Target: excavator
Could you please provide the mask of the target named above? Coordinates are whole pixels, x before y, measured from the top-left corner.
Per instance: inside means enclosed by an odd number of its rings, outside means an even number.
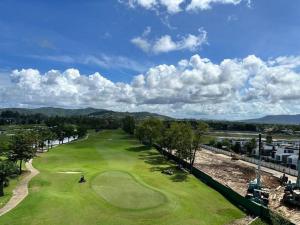
[[[261,153],[262,149],[261,134],[259,134],[259,160],[257,169],[256,178],[253,180],[249,182],[246,196],[245,197],[250,200],[259,204],[266,206],[269,204],[269,190],[265,188],[263,188],[261,181]]]
[[[299,144],[299,149],[298,164],[297,169],[298,167],[298,174],[297,178],[296,183],[292,183],[291,181],[288,181],[285,188],[283,199],[282,199],[285,204],[292,206],[300,207],[300,171],[299,173],[300,166],[300,141]]]

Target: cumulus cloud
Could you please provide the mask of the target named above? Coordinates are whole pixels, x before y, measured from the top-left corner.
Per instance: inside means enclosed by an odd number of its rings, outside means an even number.
[[[241,3],[242,2],[246,2],[247,6],[251,8],[251,0],[118,0],[121,2],[127,4],[130,8],[142,7],[148,10],[152,10],[158,12],[161,10],[164,10],[170,14],[173,14],[178,13],[182,11],[201,11],[211,9],[214,5],[221,4],[226,4],[237,5]]]
[[[152,29],[146,28],[142,35],[131,39],[131,43],[132,43],[145,52],[149,53],[153,53],[156,54],[182,50],[196,51],[198,49],[203,45],[207,43],[207,33],[204,29],[200,28],[198,31],[198,34],[188,34],[179,38],[178,40],[173,40],[173,38],[169,35],[164,35],[154,40],[150,40],[148,37],[149,34],[151,30]]]
[[[128,83],[118,82],[113,82],[98,72],[90,75],[82,74],[76,69],[69,69],[63,72],[56,70],[51,70],[45,73],[32,69],[15,70],[10,73],[10,86],[0,86],[0,106],[14,105],[79,107],[92,107],[126,111],[139,111],[146,110],[181,117],[230,118],[240,118],[255,117],[266,114],[291,113],[300,113],[300,74],[299,70],[300,64],[300,57],[295,56],[281,57],[264,61],[257,56],[251,55],[241,59],[225,59],[219,63],[214,63],[207,58],[203,58],[197,54],[190,58],[181,60],[175,65],[168,65],[164,64],[149,68],[146,72],[133,77],[132,81]]]
[[[166,10],[167,12],[172,14],[180,12],[182,10],[180,5],[186,0],[122,0],[124,1],[119,1],[125,3],[130,7],[132,8],[136,8],[138,6],[142,7],[149,10],[154,10],[156,11],[162,8]]]
[[[241,3],[243,1],[241,0],[192,0],[188,5],[186,8],[187,11],[194,10],[192,11],[202,10],[206,10],[211,9],[213,4],[229,4],[236,5]]]

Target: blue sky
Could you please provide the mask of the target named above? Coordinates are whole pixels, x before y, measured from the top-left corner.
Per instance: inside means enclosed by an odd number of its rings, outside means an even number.
[[[227,119],[250,118],[267,114],[300,113],[300,109],[295,102],[300,91],[295,87],[290,93],[278,94],[271,93],[272,88],[285,90],[282,74],[288,74],[285,80],[292,77],[296,82],[299,75],[298,63],[300,52],[300,2],[281,0],[219,0],[215,1],[191,0],[110,0],[44,1],[32,0],[26,1],[2,0],[0,4],[0,89],[0,106],[24,106],[31,107],[46,106],[79,107],[90,106],[125,111],[138,111],[142,110],[164,112],[177,117],[216,118]],[[55,83],[62,91],[53,95],[58,96],[62,93],[70,97],[63,103],[57,103],[56,99],[41,93],[41,86],[50,85],[48,71],[58,70],[56,76],[64,76],[63,72],[71,68],[78,70],[80,79],[97,72],[118,90],[109,95],[113,104],[102,98],[108,94],[102,92],[106,86],[102,83],[93,89],[84,85],[86,81],[77,81],[75,86],[68,81]],[[249,55],[255,55],[254,62],[261,67],[254,72],[244,62]],[[239,73],[231,67],[229,72],[223,70],[222,63],[228,59],[239,67]],[[35,88],[24,86],[24,79],[38,79],[40,83]],[[206,67],[200,67],[192,61],[192,57],[198,55]],[[274,81],[274,75],[277,80],[269,87],[259,87],[258,80],[267,82]],[[133,83],[139,79],[139,73],[143,78],[145,87],[136,87]],[[232,81],[224,82],[231,75],[233,80],[242,79],[240,84],[232,85]],[[196,82],[186,82],[186,74],[192,71],[196,73],[188,76]],[[176,82],[180,84],[169,90],[159,91]],[[183,69],[177,63],[183,59],[188,62]],[[66,89],[65,83],[75,92],[63,93]],[[39,72],[35,77],[29,72],[31,68]],[[7,92],[12,87],[18,87],[14,94]],[[165,84],[158,84],[162,77],[166,77]],[[176,71],[169,72],[171,66],[176,66]],[[24,92],[28,93],[29,88],[31,93],[24,97]],[[213,73],[210,64],[215,65]],[[189,89],[187,94],[181,89]],[[149,91],[142,94],[140,90]],[[253,92],[258,93],[254,99]],[[178,8],[167,8],[172,5]],[[219,76],[217,80],[211,77]],[[182,99],[178,97],[188,95]],[[249,74],[242,78],[244,73]]]

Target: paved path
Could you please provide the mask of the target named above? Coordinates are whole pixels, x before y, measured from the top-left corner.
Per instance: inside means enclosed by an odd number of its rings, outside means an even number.
[[[1,216],[13,209],[28,195],[28,184],[31,179],[39,173],[39,171],[32,166],[32,160],[31,160],[25,164],[28,171],[30,171],[30,174],[27,175],[22,179],[14,190],[13,193],[13,195],[6,205],[0,209],[0,216]]]

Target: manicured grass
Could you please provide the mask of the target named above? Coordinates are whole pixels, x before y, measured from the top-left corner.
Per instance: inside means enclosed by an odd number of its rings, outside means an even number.
[[[28,172],[22,172],[24,173],[20,176],[15,177],[17,178],[11,178],[9,182],[9,186],[4,188],[4,191],[5,195],[1,197],[0,198],[0,208],[4,206],[9,200],[12,196],[14,188],[15,188],[18,183],[23,177],[27,175]]]
[[[140,145],[137,141],[118,130],[90,134],[88,139],[65,145],[56,148],[34,160],[34,166],[42,172],[30,182],[30,194],[17,208],[0,218],[0,225],[86,225],[116,225],[139,224],[151,225],[156,224],[169,225],[209,225],[228,224],[235,219],[243,217],[244,213],[231,204],[222,196],[189,174],[178,170],[171,177],[160,172],[166,168],[177,168],[172,164],[166,161],[156,150]],[[88,182],[79,184],[80,173],[61,173],[60,172],[81,171],[85,176]]]
[[[101,196],[108,202],[118,207],[128,209],[139,209],[152,208],[160,205],[166,202],[166,198],[165,195],[144,185],[143,185],[128,173],[120,171],[107,171],[102,173],[93,179],[92,184],[92,188]]]

